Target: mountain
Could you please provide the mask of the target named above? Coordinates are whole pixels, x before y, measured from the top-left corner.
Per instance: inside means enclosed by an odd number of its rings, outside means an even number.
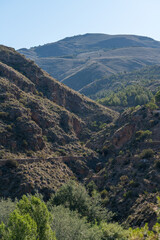
[[[34,47],[27,49],[23,48],[18,50],[20,53],[33,60],[43,69],[60,81],[77,91],[81,91],[89,85],[97,81],[116,73],[129,72],[139,69],[148,65],[160,64],[160,42],[159,42],[147,37],[131,35],[117,35],[95,34],[86,34],[67,38],[54,43],[46,44],[42,46]]]
[[[87,186],[90,183],[91,190],[94,182],[103,199],[103,205],[110,210],[115,213],[113,220],[133,226],[138,226],[148,221],[151,227],[156,220],[155,207],[156,209],[156,197],[160,191],[160,187],[158,183],[160,182],[160,137],[159,133],[160,125],[160,106],[156,99],[147,105],[133,107],[126,110],[120,114],[108,108],[97,103],[67,87],[53,78],[47,73],[41,69],[31,60],[29,60],[13,49],[4,46],[0,46],[0,165],[0,197],[20,198],[24,194],[29,193],[33,194],[37,191],[43,194],[45,200],[49,199],[50,195],[55,192],[62,184],[70,179],[75,179],[82,182]]]
[[[91,135],[94,130],[92,127],[92,121],[111,122],[117,115],[117,113],[96,103],[89,99],[79,94],[60,83],[51,77],[31,61],[26,59],[21,55],[12,49],[0,45],[0,55],[1,99],[1,144],[11,152],[13,148],[16,153],[20,151],[25,154],[25,150],[41,151],[41,150],[45,149],[49,151],[54,151],[61,146],[62,150],[67,153],[70,144],[75,146],[75,150],[80,152],[82,147],[78,144],[79,141],[83,141]],[[64,148],[66,144],[67,149]]]

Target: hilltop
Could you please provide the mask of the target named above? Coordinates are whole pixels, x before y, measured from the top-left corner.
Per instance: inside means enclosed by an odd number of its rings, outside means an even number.
[[[23,48],[18,50],[20,53],[33,60],[43,69],[60,81],[72,88],[78,91],[85,92],[84,88],[90,87],[89,85],[97,81],[114,74],[134,71],[149,65],[160,64],[160,44],[159,42],[147,37],[132,35],[118,35],[96,34],[85,34],[66,38],[57,42],[46,44],[42,46],[34,47],[27,49]]]

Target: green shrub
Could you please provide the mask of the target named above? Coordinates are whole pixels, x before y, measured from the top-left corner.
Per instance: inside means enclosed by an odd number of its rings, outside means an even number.
[[[122,150],[120,150],[119,155],[122,155],[120,156],[124,155],[124,152]]]
[[[141,152],[140,157],[141,158],[150,158],[154,156],[154,151],[151,149],[145,149]]]
[[[132,191],[128,191],[124,193],[123,196],[125,198],[132,198],[133,192]]]
[[[79,214],[75,211],[71,211],[63,206],[56,206],[52,208],[53,217],[52,228],[56,233],[56,238],[59,240],[101,240],[102,234],[101,230],[99,229],[97,225],[92,225],[88,223],[87,222],[85,218],[81,218]]]
[[[104,155],[105,156],[111,151],[113,150],[113,144],[112,146],[109,142],[108,145],[103,146],[102,151],[102,152]]]
[[[152,110],[156,110],[158,107],[156,104],[154,99],[152,99],[147,105],[146,103],[146,107]]]
[[[155,98],[155,100],[157,104],[160,104],[160,90],[156,93]]]
[[[127,175],[123,175],[120,177],[120,181],[124,183],[127,183],[128,181],[129,180]]]
[[[13,127],[13,125],[7,125],[7,129],[8,131],[12,131]]]
[[[73,181],[71,181],[66,184],[65,184],[53,195],[52,196],[49,202],[50,207],[51,206],[56,205],[62,205],[68,208],[72,211],[77,211],[80,215],[84,217],[85,216],[87,217],[88,221],[94,222],[95,220],[99,222],[104,219],[108,220],[111,218],[112,214],[102,207],[102,201],[100,196],[95,190],[92,194],[92,197],[90,197],[84,186]]]
[[[28,145],[27,141],[25,139],[22,141],[22,145],[25,147],[29,146]]]
[[[106,199],[104,198],[108,197],[108,192],[105,188],[104,190],[102,190],[100,194],[101,194],[102,199]]]
[[[97,187],[95,183],[93,182],[95,181],[90,181],[87,186],[87,190],[88,190],[90,197],[95,189],[96,191],[97,189]]]
[[[156,159],[154,164],[156,168],[160,170],[160,159]]]
[[[3,197],[0,201],[0,223],[3,222],[5,223],[3,224],[7,224],[9,219],[9,217],[12,211],[13,212],[15,210],[17,202],[17,199],[16,201],[12,201],[10,198],[6,199],[3,199]]]
[[[145,226],[141,228],[131,229],[130,227],[129,232],[129,239],[136,240],[145,240],[143,239],[150,240],[159,240],[160,226],[160,224],[156,223],[153,227],[151,231],[150,229],[149,231],[148,224],[145,224]]]
[[[138,140],[145,140],[143,139],[147,138],[152,135],[152,132],[148,130],[142,131],[144,130],[139,130],[141,131],[137,131],[136,134],[136,140],[140,141]]]
[[[100,227],[102,231],[103,235],[102,240],[127,240],[128,238],[128,231],[123,229],[118,223],[109,223],[109,224],[102,222],[100,225]]]
[[[131,187],[135,187],[135,188],[139,186],[140,184],[139,183],[134,181],[135,180],[131,180],[129,183],[129,184]]]

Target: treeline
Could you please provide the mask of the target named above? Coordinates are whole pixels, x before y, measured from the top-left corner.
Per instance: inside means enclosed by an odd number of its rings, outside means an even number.
[[[154,93],[160,88],[160,66],[146,66],[148,67],[135,71],[133,71],[129,73],[122,73],[114,75],[112,75],[108,77],[104,77],[103,79],[99,80],[96,81],[85,89],[84,94],[95,100],[95,99],[102,98],[106,96],[112,92],[116,92],[120,90],[121,89],[125,88],[129,85],[140,86],[144,87]]]
[[[138,239],[153,239],[157,240],[160,233],[160,212],[158,212],[159,217],[158,221],[151,231],[146,224],[144,228],[138,229],[125,229],[117,223],[112,222],[113,213],[108,211],[103,205],[103,201],[100,195],[97,191],[93,183],[89,184],[86,188],[73,180],[62,186],[54,195],[52,195],[48,202],[44,203],[42,196],[38,194],[34,196],[30,195],[24,196],[19,201],[15,200],[14,202],[10,199],[5,200],[3,199],[0,200],[0,239],[3,240],[108,240],[120,239],[123,240],[130,239],[134,240]],[[158,199],[159,205],[160,207],[160,199]]]
[[[146,88],[139,85],[130,85],[126,87],[116,91],[117,92],[112,91],[108,93],[106,93],[106,96],[98,100],[98,102],[106,106],[116,106],[129,107],[146,104],[147,103],[150,101],[153,96],[152,92]],[[100,97],[100,96],[101,95],[97,96]]]

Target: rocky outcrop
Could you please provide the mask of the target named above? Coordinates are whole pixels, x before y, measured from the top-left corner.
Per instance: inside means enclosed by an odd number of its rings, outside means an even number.
[[[154,210],[156,202],[156,197],[160,191],[160,187],[158,183],[160,182],[160,136],[159,132],[160,128],[160,119],[158,114],[147,106],[140,107],[129,109],[122,113],[115,123],[108,125],[99,132],[94,134],[93,138],[88,141],[87,145],[95,149],[98,147],[97,151],[101,152],[104,158],[103,161],[102,169],[94,173],[86,178],[86,182],[94,181],[102,192],[105,188],[106,196],[104,200],[106,207],[116,213],[114,219],[115,221],[124,222],[132,226],[141,226],[148,222],[152,227],[156,220],[156,214]]]
[[[127,124],[125,125],[116,131],[113,136],[112,142],[113,146],[117,149],[120,149],[122,147],[127,143],[128,143],[133,136],[135,128],[135,125],[133,124]]]

